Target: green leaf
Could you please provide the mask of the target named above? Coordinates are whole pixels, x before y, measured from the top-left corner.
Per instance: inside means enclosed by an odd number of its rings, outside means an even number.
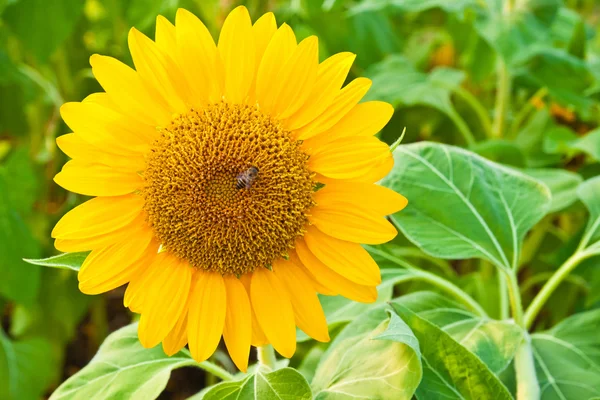
[[[419,341],[421,347],[423,364],[423,380],[416,393],[416,398],[429,400],[440,399],[512,399],[511,395],[501,382],[483,362],[472,353],[458,343],[448,334],[435,325],[404,307],[397,304],[393,304],[394,309],[407,324]]]
[[[351,323],[339,334],[323,357],[316,372],[312,384],[316,400],[335,399],[381,398],[410,399],[421,380],[422,372],[417,341],[406,325],[397,319],[388,319],[382,305],[363,315]]]
[[[577,189],[582,180],[581,176],[575,173],[561,169],[527,169],[523,171],[530,176],[543,182],[550,190],[552,194],[552,200],[550,208],[548,212],[551,213],[565,209],[577,200]]]
[[[366,73],[373,81],[373,86],[364,99],[372,99],[384,100],[390,103],[396,108],[400,106],[424,105],[432,107],[448,115],[452,115],[456,112],[450,100],[450,96],[452,89],[460,85],[466,76],[463,72],[447,68],[437,68],[429,75],[416,70],[409,60],[399,55],[394,55],[371,67]]]
[[[28,263],[35,265],[50,267],[52,268],[67,269],[78,271],[88,255],[89,255],[89,252],[76,252],[74,253],[65,253],[54,256],[48,258],[40,259],[23,259]]]
[[[0,398],[6,400],[36,400],[40,398],[52,381],[57,378],[56,361],[55,351],[50,343],[45,339],[37,337],[32,337],[12,342],[0,328]]]
[[[477,316],[460,304],[449,299],[445,296],[431,292],[417,292],[399,298],[392,301],[392,305],[403,306],[440,328],[461,345],[474,354],[489,367],[491,371],[497,374],[504,370],[511,362],[523,338],[523,330],[511,321],[499,321]]]
[[[542,400],[557,399],[588,399],[595,396],[600,396],[600,339],[598,335],[600,328],[600,310],[594,310],[571,316],[553,328],[548,331],[532,334],[532,343],[536,366],[536,371],[542,394]]]
[[[157,398],[164,389],[170,376],[170,372],[174,369],[186,366],[199,365],[187,353],[180,352],[171,357],[166,356],[160,346],[145,350],[138,341],[137,324],[132,324],[117,331],[108,336],[93,359],[88,365],[64,382],[60,386],[51,396],[51,400],[67,399],[72,400],[87,400],[92,398],[96,400],[109,399],[151,400]]]
[[[439,258],[460,259],[476,257],[486,259],[498,267],[508,270],[516,268],[522,239],[529,229],[545,215],[550,204],[550,193],[547,187],[526,175],[487,160],[475,154],[452,146],[424,142],[415,144],[400,146],[394,151],[395,167],[381,183],[409,198],[409,204],[403,211],[391,217],[406,237],[428,254]],[[435,194],[436,201],[417,201],[431,197]]]
[[[43,0],[21,0],[5,8],[3,16],[4,20],[32,54],[41,62],[45,62],[54,51],[64,42],[74,29],[83,10],[84,2],[80,0],[62,0],[60,5]]]
[[[585,204],[589,211],[590,215],[586,229],[585,236],[587,240],[587,245],[600,241],[600,176],[584,181],[579,187],[577,193],[581,201]]]
[[[264,367],[260,367],[255,374],[248,376],[242,380],[231,382],[223,382],[213,387],[204,394],[202,400],[240,400],[249,399],[282,400],[308,400],[312,399],[312,395],[310,387],[305,378],[297,371],[292,368],[284,368],[272,372]]]

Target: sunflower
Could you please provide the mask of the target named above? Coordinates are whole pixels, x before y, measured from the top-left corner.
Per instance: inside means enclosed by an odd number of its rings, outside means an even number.
[[[405,207],[406,198],[375,183],[389,172],[394,163],[388,146],[373,136],[390,120],[394,109],[387,103],[374,101],[359,103],[372,82],[362,77],[343,85],[355,56],[350,53],[338,53],[319,63],[317,37],[311,36],[298,43],[292,29],[285,23],[278,28],[274,16],[269,12],[252,24],[247,8],[237,7],[227,16],[216,45],[205,25],[189,11],[178,9],[175,26],[160,15],[157,20],[155,42],[133,28],[127,37],[135,70],[111,57],[92,55],[91,70],[105,92],[92,94],[81,102],[64,104],[60,114],[74,132],[57,138],[58,146],[71,158],[54,180],[68,191],[95,197],[64,215],[52,232],[57,250],[67,252],[90,251],[78,274],[80,291],[94,295],[127,284],[124,305],[141,315],[138,328],[141,344],[148,348],[161,344],[170,356],[189,344],[190,353],[199,362],[211,357],[222,337],[233,361],[244,372],[247,368],[250,347],[271,344],[284,357],[292,357],[296,347],[296,326],[318,341],[329,341],[327,323],[316,293],[339,295],[361,302],[375,302],[380,269],[359,243],[375,244],[389,241],[398,233],[384,217]]]

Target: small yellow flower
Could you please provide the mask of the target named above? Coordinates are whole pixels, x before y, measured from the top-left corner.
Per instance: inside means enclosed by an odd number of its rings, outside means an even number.
[[[373,136],[388,122],[394,110],[384,102],[359,102],[371,85],[369,79],[359,78],[342,87],[355,55],[341,52],[319,63],[317,37],[310,37],[298,43],[291,28],[285,24],[278,28],[271,12],[252,23],[246,7],[238,7],[228,15],[216,46],[204,24],[187,10],[178,10],[175,26],[159,15],[154,42],[133,28],[129,35],[129,45],[136,71],[113,58],[97,55],[90,57],[93,73],[106,92],[92,94],[80,103],[65,103],[60,112],[73,133],[58,137],[58,145],[71,159],[54,180],[69,191],[96,197],[66,214],[53,230],[56,249],[68,252],[91,250],[79,273],[80,290],[89,294],[98,294],[128,283],[124,304],[141,315],[138,337],[146,348],[162,343],[165,352],[171,356],[188,343],[193,357],[200,362],[212,356],[222,336],[234,363],[246,371],[250,346],[271,343],[282,356],[291,357],[296,349],[296,326],[318,341],[329,341],[327,324],[316,293],[339,295],[361,302],[374,302],[380,275],[377,265],[359,243],[378,244],[392,239],[397,232],[384,216],[404,208],[407,199],[374,183],[388,173],[394,164],[388,146]]]

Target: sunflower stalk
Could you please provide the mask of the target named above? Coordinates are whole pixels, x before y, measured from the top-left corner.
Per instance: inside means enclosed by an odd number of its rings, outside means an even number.
[[[257,357],[260,365],[266,366],[273,370],[276,364],[276,358],[273,346],[269,344],[257,347]]]

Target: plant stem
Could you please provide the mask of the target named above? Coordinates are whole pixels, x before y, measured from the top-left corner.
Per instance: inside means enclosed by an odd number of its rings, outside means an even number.
[[[257,357],[260,364],[268,367],[272,369],[275,369],[276,362],[276,358],[274,350],[271,344],[266,345],[257,347]]]
[[[487,317],[487,313],[485,311],[474,299],[461,289],[445,279],[441,278],[436,275],[426,271],[418,270],[418,274],[417,279],[427,282],[435,286],[448,292],[467,305],[480,316]]]
[[[454,93],[463,99],[473,110],[477,115],[483,128],[485,134],[487,138],[493,137],[492,132],[492,123],[490,118],[486,109],[476,97],[471,93],[467,90],[460,86],[454,89]]]
[[[539,400],[540,396],[540,390],[535,370],[532,351],[529,337],[526,332],[526,337],[515,355],[515,367],[517,382],[517,400]],[[524,328],[523,310],[518,282],[515,270],[509,271],[505,271],[507,279],[507,284],[513,318],[516,324]]]
[[[505,130],[506,116],[509,106],[511,89],[511,81],[505,60],[499,58],[498,63],[498,72],[496,94],[496,101],[492,133],[494,138],[501,138],[503,135]]]
[[[516,400],[540,400],[540,388],[537,379],[530,338],[528,333],[525,333],[526,337],[523,342],[519,347],[515,355],[515,367],[517,378],[517,387]]]
[[[483,317],[487,317],[487,314],[483,308],[470,296],[460,288],[455,285],[451,282],[432,273],[414,267],[407,262],[393,255],[380,250],[371,246],[366,246],[369,251],[389,260],[401,267],[414,273],[412,279],[424,281],[444,290],[453,295],[471,308],[474,312]]]
[[[456,112],[452,111],[447,114],[456,126],[464,139],[468,147],[472,147],[476,142],[473,134],[468,126],[462,117]]]
[[[198,363],[194,365],[210,374],[219,378],[224,381],[234,380],[234,376],[228,372],[224,369],[213,363],[208,361]]]
[[[498,290],[499,298],[499,304],[500,318],[504,320],[509,318],[510,314],[510,310],[508,298],[507,293],[507,286],[505,277],[503,271],[497,267]]]
[[[578,251],[569,258],[565,262],[552,276],[546,283],[532,301],[525,313],[524,320],[524,327],[528,329],[530,328],[541,309],[552,294],[557,288],[577,266],[580,262],[589,257],[595,253],[583,251]]]

